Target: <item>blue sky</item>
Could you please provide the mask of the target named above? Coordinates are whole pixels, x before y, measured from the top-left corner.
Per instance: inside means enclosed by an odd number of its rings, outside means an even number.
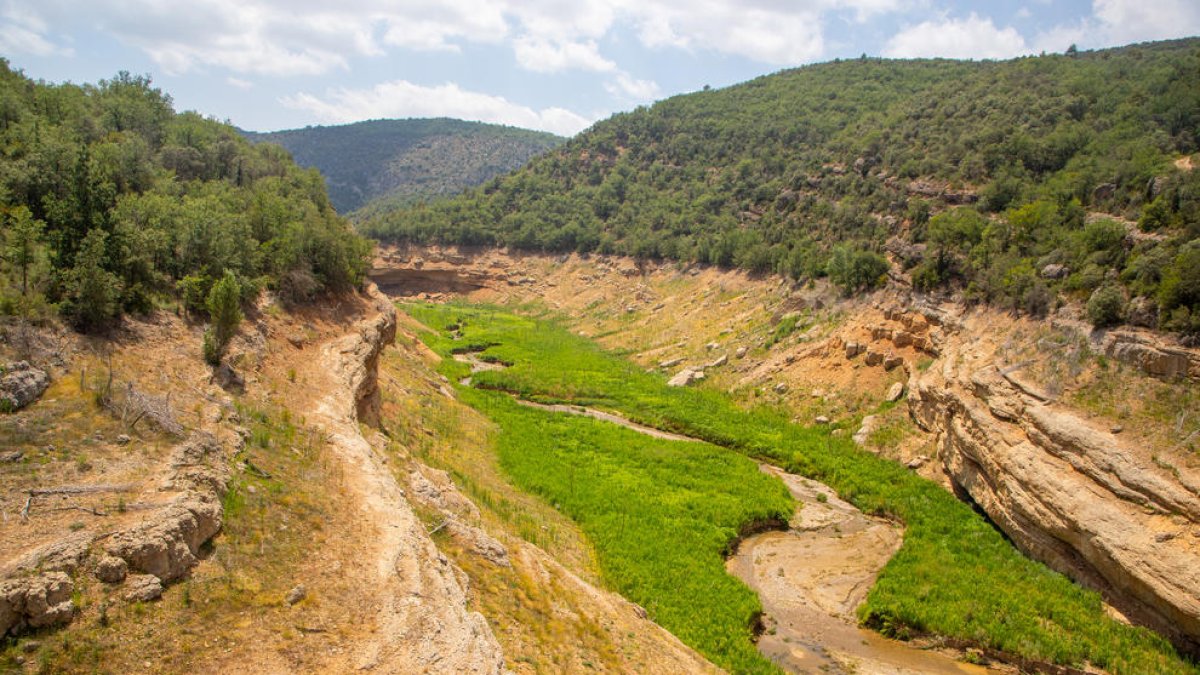
[[[921,0],[373,0],[0,0],[0,53],[32,77],[52,81],[95,82],[123,70],[148,75],[173,96],[178,110],[194,110],[257,131],[389,117],[449,116],[535,128],[570,135],[611,114],[680,93],[727,85],[791,66],[863,54],[892,57],[931,56],[983,59],[1062,51],[1073,43],[1084,49],[1200,34],[1200,0],[1032,0],[984,2]]]

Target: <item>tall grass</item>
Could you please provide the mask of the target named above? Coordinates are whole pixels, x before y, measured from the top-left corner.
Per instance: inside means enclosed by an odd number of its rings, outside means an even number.
[[[1183,660],[1166,640],[1146,629],[1124,625],[1106,616],[1100,596],[1019,553],[998,531],[968,506],[938,486],[823,429],[792,425],[783,413],[765,408],[742,410],[721,393],[709,390],[665,387],[664,377],[602,351],[595,343],[575,335],[551,319],[519,316],[490,307],[420,305],[407,308],[415,317],[434,329],[457,323],[467,343],[492,345],[486,353],[513,366],[505,370],[475,373],[477,387],[506,391],[534,400],[575,403],[614,410],[644,424],[682,433],[776,463],[784,469],[825,482],[863,511],[900,519],[907,527],[903,546],[883,570],[859,612],[860,620],[891,635],[932,634],[959,639],[1033,660],[1073,666],[1092,664],[1116,673],[1166,673],[1199,672],[1195,664]],[[446,355],[456,344],[441,331],[424,337],[433,348]],[[637,564],[605,571],[615,579],[651,573]],[[691,470],[685,465],[664,464],[654,476],[658,480]],[[471,398],[500,409],[502,398],[474,392]],[[446,374],[457,374],[463,365],[445,361]],[[590,515],[598,522],[609,522],[599,514]]]

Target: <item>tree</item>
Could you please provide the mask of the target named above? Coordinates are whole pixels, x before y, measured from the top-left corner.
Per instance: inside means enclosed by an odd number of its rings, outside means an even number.
[[[212,322],[204,337],[204,359],[214,365],[218,364],[229,341],[233,336],[243,317],[240,306],[240,286],[234,274],[226,269],[221,280],[214,284],[208,295],[206,305]]]
[[[24,205],[14,208],[10,214],[10,228],[6,243],[8,261],[19,272],[21,293],[23,297],[28,296],[29,280],[29,271],[37,262],[41,253],[41,239],[45,224],[41,221],[33,218],[29,209]]]
[[[118,312],[121,283],[117,276],[105,269],[107,232],[98,227],[88,232],[79,246],[75,266],[66,274],[67,301],[66,312],[81,330],[92,330],[107,324]]]

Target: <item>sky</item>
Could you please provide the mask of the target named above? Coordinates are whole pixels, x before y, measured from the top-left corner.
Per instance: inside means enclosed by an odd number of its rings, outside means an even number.
[[[111,78],[122,70],[146,76],[172,96],[177,110],[194,110],[249,130],[264,131],[383,118],[450,117],[511,125],[571,135],[610,115],[677,94],[727,85],[803,64],[860,56],[995,59],[1063,51],[1070,45],[1090,49],[1200,34],[1200,0],[842,0],[195,0],[0,0],[0,54],[33,79],[82,83]]]

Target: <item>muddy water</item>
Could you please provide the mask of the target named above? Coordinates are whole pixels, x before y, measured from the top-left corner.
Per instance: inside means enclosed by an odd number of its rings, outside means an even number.
[[[856,626],[855,609],[861,604],[879,572],[902,544],[902,529],[886,521],[868,517],[852,505],[838,498],[829,486],[762,464],[760,469],[781,479],[799,504],[787,531],[769,531],[744,539],[725,567],[759,595],[764,611],[765,630],[758,643],[759,650],[786,671],[798,673],[853,673],[864,675],[952,674],[956,675],[1000,672],[956,660],[953,656],[888,639]],[[618,415],[580,406],[543,404],[517,399],[518,403],[543,410],[591,417],[616,424],[656,438],[683,441],[698,440],[638,424]],[[481,361],[473,354],[456,354],[454,359],[471,365],[472,372],[502,369],[503,365]],[[471,377],[466,377],[461,384],[470,387]]]
[[[902,530],[886,521],[870,518],[850,504],[837,498],[830,487],[765,465],[759,468],[780,478],[801,504],[785,532],[770,531],[745,539],[727,563],[727,569],[753,589],[762,599],[765,629],[757,648],[786,671],[822,673],[988,673],[988,669],[964,663],[939,652],[922,650],[857,627],[854,610],[862,602],[880,570],[902,544]]]

